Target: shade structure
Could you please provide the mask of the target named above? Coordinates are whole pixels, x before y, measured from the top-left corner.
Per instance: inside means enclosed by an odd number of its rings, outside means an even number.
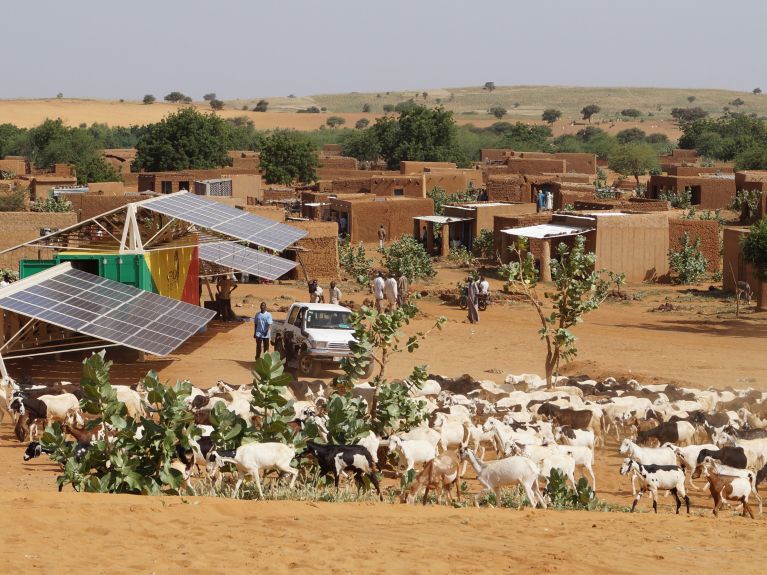
[[[543,224],[539,225],[501,229],[502,233],[519,237],[523,237],[539,239],[551,238],[578,235],[594,230],[596,228],[590,227],[580,227],[567,225],[553,224]]]
[[[199,246],[199,259],[239,271],[248,273],[267,280],[275,280],[297,267],[295,262],[232,242],[204,243]]]
[[[277,251],[282,251],[308,234],[306,231],[250,214],[245,211],[183,191],[169,195],[141,201],[139,207],[159,213],[244,241]]]
[[[142,351],[162,356],[172,352],[213,318],[216,312],[174,299],[162,296],[75,269],[66,262],[0,289],[0,308],[86,335]]]

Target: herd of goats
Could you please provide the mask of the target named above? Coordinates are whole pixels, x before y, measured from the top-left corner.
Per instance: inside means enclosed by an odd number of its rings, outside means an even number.
[[[317,463],[321,476],[332,476],[337,489],[341,478],[353,477],[359,489],[365,488],[365,476],[383,501],[376,467],[381,473],[389,455],[396,456],[395,472],[415,471],[415,478],[401,493],[402,502],[414,502],[423,490],[424,504],[432,490],[439,501],[461,497],[461,481],[470,463],[484,492],[494,493],[500,503],[502,487],[521,486],[530,505],[547,508],[547,482],[555,468],[575,487],[575,471],[587,476],[595,492],[594,451],[614,435],[624,458],[619,472],[631,479],[634,510],[643,493],[650,493],[656,514],[658,494],[668,492],[674,497],[678,514],[683,501],[690,512],[687,485],[698,488],[693,479],[706,480],[715,516],[725,504],[741,508],[743,516],[755,517],[748,500],[754,496],[762,513],[762,501],[756,487],[767,478],[767,393],[754,390],[697,390],[668,385],[641,385],[634,380],[620,382],[612,378],[599,382],[583,378],[560,378],[550,390],[538,376],[508,376],[505,386],[486,381],[456,382],[438,377],[429,380],[416,398],[425,401],[430,415],[421,426],[383,439],[370,432],[353,445],[327,444],[324,389],[309,390],[303,400],[293,402],[296,427],[311,421],[319,431],[318,441],[309,441],[301,454]],[[272,469],[289,478],[292,490],[298,475],[295,447],[280,443],[247,443],[230,452],[215,447],[208,416],[218,402],[245,419],[253,418],[250,386],[232,386],[220,381],[207,391],[194,388],[188,402],[202,435],[191,441],[191,450],[179,449],[177,465],[187,479],[199,473],[220,480],[223,469],[237,469],[233,498],[248,477],[254,481],[262,498],[261,475]],[[96,434],[108,435],[108,428],[86,426],[76,391],[61,385],[51,388],[0,381],[0,423],[7,413],[13,418],[18,441],[31,440],[23,459],[40,456],[44,449],[38,441],[41,426],[58,420],[80,450],[88,449]],[[149,417],[142,391],[127,386],[113,386],[131,417]],[[371,403],[373,388],[361,384],[352,392]]]

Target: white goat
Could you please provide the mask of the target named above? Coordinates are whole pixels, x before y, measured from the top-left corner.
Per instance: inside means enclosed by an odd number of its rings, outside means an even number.
[[[395,435],[389,438],[388,448],[390,453],[397,453],[399,460],[400,468],[404,460],[406,465],[405,472],[415,468],[415,464],[423,464],[435,458],[437,454],[437,452],[433,445],[427,441],[416,439],[404,439]]]
[[[281,443],[248,443],[237,448],[233,457],[221,456],[219,452],[214,450],[209,453],[207,469],[209,475],[212,475],[224,465],[230,463],[236,466],[239,476],[232,495],[235,498],[243,481],[249,476],[255,480],[259,496],[263,498],[260,475],[261,472],[271,469],[277,469],[292,476],[289,486],[292,490],[299,471],[289,465],[295,456],[295,448]]]
[[[619,453],[628,457],[644,465],[676,465],[676,455],[672,450],[662,447],[657,448],[641,447],[626,437],[623,441],[619,449]],[[636,495],[635,479],[636,475],[632,474],[631,481],[632,495]]]

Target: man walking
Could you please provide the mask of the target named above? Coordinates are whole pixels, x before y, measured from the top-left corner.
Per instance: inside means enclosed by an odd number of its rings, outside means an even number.
[[[399,307],[402,307],[407,300],[409,291],[409,282],[407,277],[403,274],[401,274],[397,282],[398,293],[397,302]]]
[[[336,281],[331,281],[330,286],[330,291],[329,295],[331,304],[339,305],[342,295],[340,289],[336,285]]]
[[[467,300],[468,318],[469,322],[473,324],[479,322],[478,305],[478,295],[479,289],[476,281],[470,275],[467,279]]]
[[[383,224],[381,224],[378,230],[379,248],[379,249],[383,251],[386,238],[386,231],[384,228]]]
[[[397,281],[391,273],[389,275],[385,282],[384,294],[387,301],[387,313],[397,308],[398,296],[398,285]]]
[[[382,311],[382,304],[384,297],[384,291],[385,283],[382,272],[378,272],[378,273],[374,280],[373,279],[372,289],[375,301],[375,305],[376,309],[379,313]]]
[[[315,278],[309,282],[308,286],[309,298],[310,303],[317,303],[317,292],[318,282]]]
[[[257,343],[256,358],[260,358],[263,350],[264,354],[269,352],[270,336],[270,332],[273,321],[272,316],[267,310],[267,306],[265,302],[260,303],[260,312],[256,314],[254,319],[255,327],[254,337]]]

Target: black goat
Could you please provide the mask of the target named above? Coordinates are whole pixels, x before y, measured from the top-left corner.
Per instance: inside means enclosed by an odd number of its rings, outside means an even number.
[[[365,488],[362,476],[366,474],[375,488],[381,501],[383,500],[378,479],[375,473],[374,463],[370,454],[365,447],[358,445],[329,445],[321,444],[308,440],[305,451],[301,455],[311,455],[317,460],[323,477],[329,474],[334,477],[334,483],[337,491],[339,487],[339,477],[342,471],[352,471],[359,490]]]
[[[747,457],[742,447],[736,447],[726,446],[716,450],[701,449],[698,455],[696,464],[701,464],[707,456],[718,461],[722,464],[739,469],[746,469],[747,465]]]

